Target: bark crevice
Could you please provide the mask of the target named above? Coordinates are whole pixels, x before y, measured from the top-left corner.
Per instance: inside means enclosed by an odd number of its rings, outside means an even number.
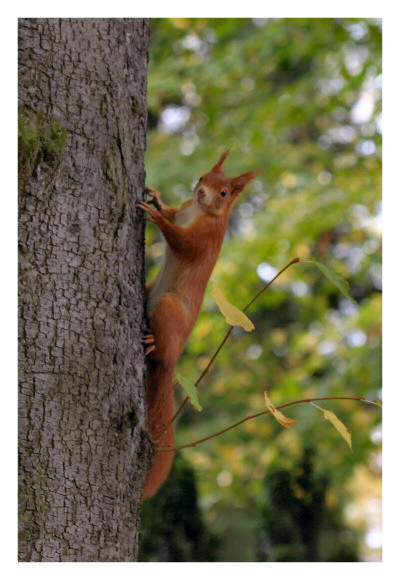
[[[144,227],[137,214],[136,202],[143,197],[146,118],[146,94],[149,24],[147,19],[19,19],[19,201],[19,309],[19,559],[25,561],[136,561],[140,526],[141,494],[151,453],[145,427],[145,368],[141,338],[144,321]]]

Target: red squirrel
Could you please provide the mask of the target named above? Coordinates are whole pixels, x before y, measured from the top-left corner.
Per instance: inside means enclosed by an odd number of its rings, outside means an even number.
[[[146,286],[147,298],[147,309],[150,331],[143,341],[150,345],[147,350],[147,407],[150,433],[153,441],[162,446],[174,447],[173,424],[163,433],[173,416],[173,400],[172,389],[174,368],[198,316],[206,287],[218,257],[225,235],[230,214],[235,200],[257,173],[253,171],[229,179],[222,169],[222,164],[229,153],[228,149],[210,171],[199,179],[194,189],[193,199],[185,202],[179,210],[168,207],[161,201],[160,192],[148,187],[145,192],[153,198],[150,202],[154,207],[144,202],[137,205],[152,217],[147,219],[159,227],[167,243],[164,262],[155,280]],[[171,452],[156,452],[156,457],[148,475],[144,490],[144,498],[152,496],[167,477],[175,454]]]

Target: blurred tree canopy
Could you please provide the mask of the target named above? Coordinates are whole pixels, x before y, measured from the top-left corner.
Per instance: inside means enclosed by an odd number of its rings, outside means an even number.
[[[249,334],[236,328],[199,390],[202,412],[187,408],[180,419],[176,437],[178,445],[198,440],[231,424],[264,405],[263,393],[266,389],[275,405],[311,397],[356,396],[374,400],[381,397],[381,22],[377,19],[152,19],[148,93],[149,127],[146,160],[147,184],[161,191],[165,202],[176,207],[191,196],[191,184],[212,167],[225,148],[231,150],[224,166],[229,177],[254,169],[260,174],[237,201],[224,245],[212,278],[232,303],[242,309],[271,277],[292,258],[314,258],[340,273],[349,281],[357,306],[350,302],[311,264],[295,264],[264,293],[247,313],[257,328]],[[288,408],[287,415],[299,421],[288,431],[268,416],[255,419],[216,439],[182,452],[195,470],[205,522],[230,548],[224,559],[256,559],[256,536],[265,502],[262,482],[272,465],[288,469],[297,464],[311,441],[315,444],[315,468],[329,474],[331,485],[327,501],[332,509],[347,502],[347,516],[354,524],[370,528],[379,502],[380,462],[380,409],[363,403],[327,401],[322,406],[335,412],[353,435],[353,452],[318,410],[306,404]],[[207,290],[201,314],[176,370],[195,381],[221,341],[228,327]],[[154,278],[163,256],[163,240],[153,226],[147,228],[148,279]],[[356,480],[365,491],[362,499],[350,494]],[[183,400],[184,393],[176,392],[176,400]],[[367,551],[364,558],[379,558]]]
[[[314,462],[315,450],[310,447],[304,450],[303,456],[298,463],[287,468],[277,465],[268,471],[265,484],[267,496],[258,538],[257,554],[260,561],[324,562],[351,562],[358,561],[358,537],[343,525],[342,505],[331,507],[327,501],[330,488],[330,478],[328,474],[319,474],[315,472]]]

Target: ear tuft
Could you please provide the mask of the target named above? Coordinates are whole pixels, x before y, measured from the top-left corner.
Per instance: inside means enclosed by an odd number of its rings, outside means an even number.
[[[222,172],[222,165],[228,155],[230,151],[231,150],[228,150],[224,152],[219,160],[216,165],[212,168],[211,172]]]

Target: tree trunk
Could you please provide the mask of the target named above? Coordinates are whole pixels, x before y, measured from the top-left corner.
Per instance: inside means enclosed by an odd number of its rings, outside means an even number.
[[[138,216],[135,203],[143,197],[146,118],[146,96],[149,26],[148,19],[19,19],[19,239],[20,243],[19,316],[19,482],[19,558],[23,561],[133,561],[137,559],[142,493],[151,453],[146,427],[145,392],[145,366],[142,342],[144,324],[144,223]]]

